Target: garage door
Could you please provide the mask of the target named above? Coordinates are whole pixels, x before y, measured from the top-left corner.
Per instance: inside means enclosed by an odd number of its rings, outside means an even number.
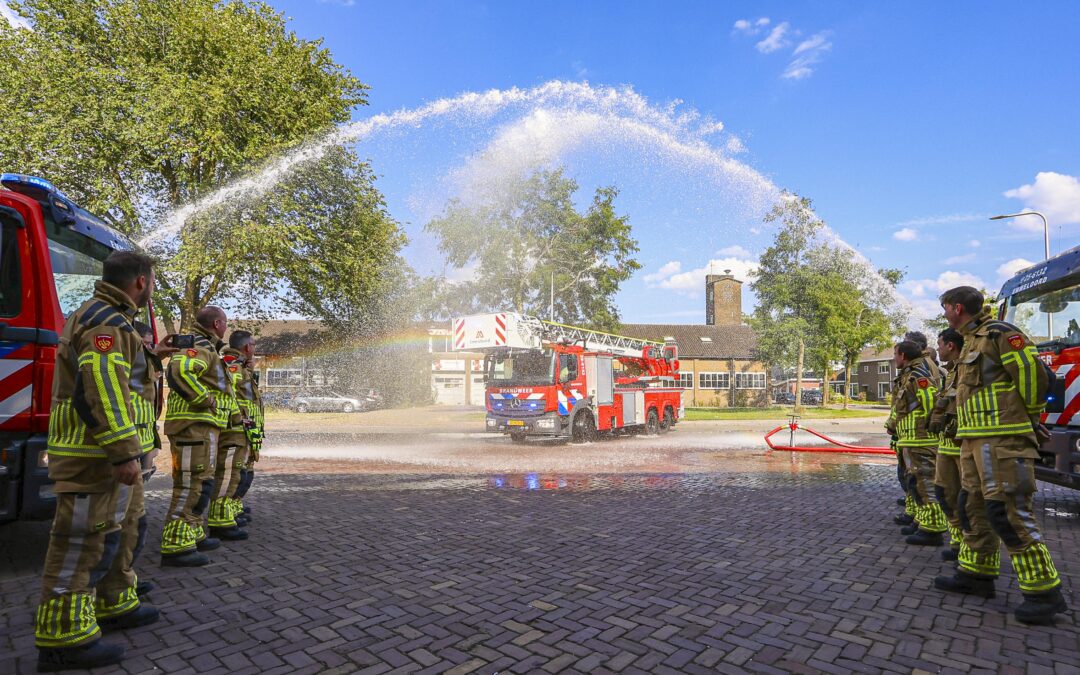
[[[433,376],[433,387],[435,391],[436,403],[446,405],[466,405],[465,392],[465,375],[444,375],[442,376]]]
[[[485,406],[485,393],[484,376],[473,376],[471,381],[470,400],[470,404],[476,406]]]

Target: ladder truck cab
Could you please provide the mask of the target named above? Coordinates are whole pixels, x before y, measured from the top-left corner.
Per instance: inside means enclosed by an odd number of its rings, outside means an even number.
[[[517,443],[531,438],[589,440],[599,432],[610,433],[625,432],[666,433],[682,418],[681,388],[678,384],[678,346],[573,327],[514,313],[496,313],[455,318],[451,323],[454,350],[484,352],[486,431],[508,435]]]
[[[1043,481],[1080,489],[1080,245],[1045,261],[1022,270],[1005,283],[1001,291],[1000,318],[1017,326],[1031,337],[1037,345],[1041,359],[1053,370],[1055,377],[1051,380],[1047,404],[1042,420],[1051,432],[1051,438],[1040,447],[1041,462],[1036,465],[1036,476]]]
[[[95,282],[100,278],[105,258],[114,250],[130,250],[134,246],[114,229],[76,205],[48,181],[36,177],[7,173],[0,175],[0,283],[0,523],[20,519],[51,519],[56,505],[48,473],[46,445],[50,411],[53,373],[59,339],[66,317],[93,294]],[[139,319],[153,326],[149,307]]]

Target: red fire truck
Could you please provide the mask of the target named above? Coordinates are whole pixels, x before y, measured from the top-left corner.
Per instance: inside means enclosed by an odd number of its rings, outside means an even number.
[[[92,295],[95,281],[101,277],[102,263],[111,251],[132,249],[132,244],[115,230],[76,205],[45,179],[15,174],[2,174],[0,194],[0,523],[20,518],[42,519],[51,517],[56,505],[48,475],[46,445],[53,373],[59,337],[66,317]],[[153,325],[148,308],[141,320]]]
[[[642,432],[653,434],[668,432],[682,416],[681,387],[677,386],[678,361],[677,346],[568,326],[514,313],[505,312],[456,318],[452,321],[453,349],[483,352],[486,389],[486,431],[507,434],[517,443],[531,438],[570,439],[580,443],[592,439],[597,433]]]
[[[1004,284],[1000,294],[1001,301],[1000,318],[1019,327],[1036,342],[1042,359],[1052,368],[1057,377],[1052,381],[1043,423],[1051,430],[1051,437],[1040,449],[1042,462],[1036,466],[1036,475],[1040,480],[1080,489],[1080,247],[1075,247],[1055,257],[1022,270]]]

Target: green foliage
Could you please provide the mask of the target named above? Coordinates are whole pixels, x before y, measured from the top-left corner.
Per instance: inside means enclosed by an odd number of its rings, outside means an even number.
[[[449,312],[508,310],[548,317],[551,279],[553,274],[555,290],[554,314],[557,321],[600,329],[616,330],[620,319],[613,300],[622,282],[630,278],[640,265],[633,255],[639,250],[627,217],[615,214],[614,201],[619,192],[613,187],[598,188],[586,213],[579,213],[572,200],[579,185],[557,170],[537,172],[525,180],[512,198],[499,203],[471,206],[452,201],[443,215],[427,224],[426,230],[436,235],[449,264],[458,269],[475,266],[475,280],[454,284],[441,304]]]
[[[17,30],[0,21],[0,59],[16,66],[0,69],[0,108],[9,111],[0,140],[0,166],[49,177],[74,199],[133,238],[145,234],[173,208],[196,199],[335,124],[347,121],[354,106],[365,103],[365,86],[337,64],[318,41],[306,41],[287,30],[284,17],[265,4],[243,0],[25,0],[14,8],[28,19],[34,30]],[[323,314],[311,286],[328,282],[318,269],[307,270],[296,257],[286,264],[285,255],[333,252],[329,244],[313,244],[326,226],[343,233],[346,221],[331,223],[336,217],[356,219],[360,204],[372,205],[371,219],[383,218],[370,173],[353,159],[338,157],[319,168],[362,183],[355,194],[343,189],[330,196],[347,200],[329,207],[334,215],[317,214],[303,237],[292,219],[286,236],[272,219],[257,225],[226,210],[200,216],[174,249],[157,252],[168,258],[157,306],[165,318],[189,326],[197,308],[240,290],[255,298],[280,281],[296,282],[293,299],[303,299],[308,314]],[[297,212],[292,196],[279,189],[265,199],[276,204],[262,210],[268,218]],[[322,266],[345,263],[345,254],[359,249],[350,246]],[[393,246],[382,253],[393,257]]]

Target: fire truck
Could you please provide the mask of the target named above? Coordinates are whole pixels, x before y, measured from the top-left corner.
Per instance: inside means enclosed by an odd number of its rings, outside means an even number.
[[[1036,465],[1036,476],[1043,481],[1080,489],[1080,245],[1045,261],[1022,270],[1004,284],[1000,293],[1001,305],[998,317],[1015,325],[1036,341],[1041,359],[1050,366],[1056,376],[1051,382],[1047,405],[1042,421],[1050,430],[1052,437],[1040,447],[1041,462]]]
[[[0,291],[0,523],[18,519],[50,519],[56,507],[48,474],[46,446],[53,374],[59,339],[66,317],[91,296],[102,271],[103,261],[113,250],[130,250],[134,246],[118,232],[75,204],[46,179],[9,173],[0,175]],[[153,326],[149,307],[139,319]]]
[[[563,439],[584,443],[600,433],[667,433],[683,415],[681,399],[682,388],[677,386],[678,358],[677,345],[620,336],[546,321],[517,313],[503,312],[452,319],[453,350],[482,352],[484,356],[486,431],[510,436],[514,442],[521,443],[531,439]]]

